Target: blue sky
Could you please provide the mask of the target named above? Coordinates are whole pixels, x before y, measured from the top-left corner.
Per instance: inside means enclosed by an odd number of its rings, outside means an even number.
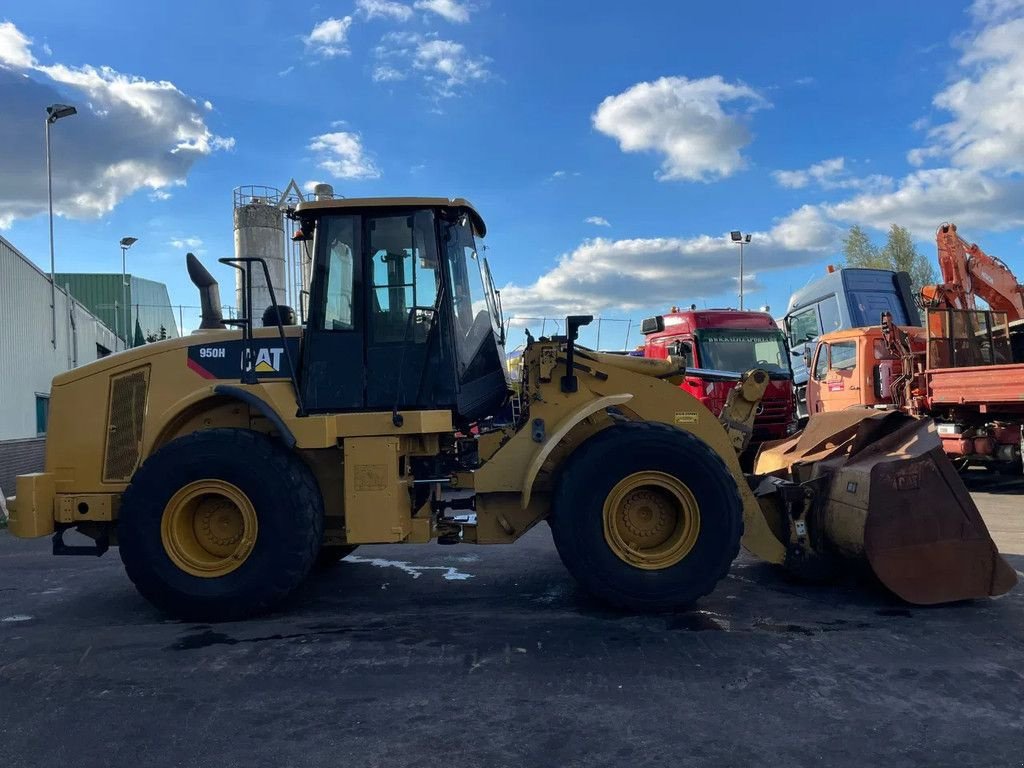
[[[140,237],[130,254],[131,272],[168,283],[173,303],[198,303],[183,270],[184,251],[196,249],[209,265],[232,250],[231,191],[236,185],[328,181],[344,196],[420,194],[469,197],[489,223],[489,256],[509,315],[557,317],[584,310],[609,318],[640,318],[673,304],[735,305],[738,258],[725,233],[736,227],[755,234],[748,252],[747,305],[769,305],[780,315],[790,292],[837,260],[841,231],[857,222],[878,237],[893,222],[911,227],[923,251],[934,258],[933,229],[946,219],[1024,276],[1024,50],[1024,1],[823,3],[542,2],[538,0],[346,0],[303,7],[254,0],[234,7],[229,3],[19,2],[0,10],[0,199],[0,232],[41,265],[48,261],[42,134],[43,107],[56,100],[77,105],[80,114],[53,127],[58,270],[117,271],[121,235]],[[233,275],[218,267],[215,273],[229,286]]]

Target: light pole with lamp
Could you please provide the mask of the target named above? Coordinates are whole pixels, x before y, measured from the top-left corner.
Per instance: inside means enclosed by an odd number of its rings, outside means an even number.
[[[128,349],[130,345],[128,340],[130,316],[130,307],[128,301],[128,283],[126,277],[126,253],[129,248],[139,240],[135,237],[127,236],[120,239],[120,245],[122,253],[122,302],[124,309],[124,349]]]
[[[743,249],[745,244],[749,244],[751,240],[751,234],[747,233],[745,234],[738,230],[735,230],[730,232],[731,242],[738,243],[740,250],[739,287],[739,308],[742,312],[744,308],[744,258]]]
[[[54,349],[56,348],[56,319],[55,296],[55,268],[53,222],[53,204],[52,181],[50,125],[62,118],[77,114],[77,109],[72,106],[61,104],[52,104],[46,108],[47,116],[45,123],[46,162],[48,193],[50,262],[51,302],[51,342]]]

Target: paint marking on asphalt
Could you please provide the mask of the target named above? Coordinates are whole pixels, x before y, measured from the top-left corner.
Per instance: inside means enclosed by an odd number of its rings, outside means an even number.
[[[0,619],[0,622],[5,623],[13,623],[29,621],[33,619],[33,617],[29,615],[19,614],[14,614],[16,615],[7,616]]]
[[[345,562],[365,563],[380,568],[396,568],[416,579],[420,577],[425,571],[443,571],[443,578],[448,581],[460,581],[472,578],[472,574],[461,572],[456,567],[440,566],[415,566],[406,561],[396,561],[377,558],[364,558],[353,554],[345,558]]]

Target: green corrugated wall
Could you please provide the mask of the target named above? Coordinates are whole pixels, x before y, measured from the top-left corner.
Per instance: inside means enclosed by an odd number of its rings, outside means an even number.
[[[74,298],[97,316],[123,339],[125,338],[122,284],[121,274],[89,273],[56,273],[56,283],[61,286],[67,285]],[[179,335],[175,310],[171,307],[168,292],[165,284],[128,274],[128,302],[131,307],[130,323],[127,336],[130,345],[136,334],[136,326],[140,327],[142,336],[153,334],[159,336],[161,327],[165,329],[168,337],[175,337]],[[115,302],[119,316],[115,319]]]

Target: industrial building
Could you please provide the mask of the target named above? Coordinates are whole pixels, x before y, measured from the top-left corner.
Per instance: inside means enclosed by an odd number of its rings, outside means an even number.
[[[127,274],[123,283],[121,274],[101,273],[56,273],[57,285],[69,289],[73,297],[111,329],[120,340],[119,349],[136,346],[154,338],[176,338],[179,334],[178,321],[171,306],[166,284]]]
[[[60,373],[110,354],[115,349],[115,335],[100,319],[58,285],[53,292],[55,307],[51,312],[51,289],[49,277],[8,241],[0,236],[0,368],[3,372],[3,382],[0,388],[0,487],[3,493],[13,493],[13,476],[24,471],[37,471],[42,466],[43,440],[39,437],[46,432],[49,396],[52,378]]]

